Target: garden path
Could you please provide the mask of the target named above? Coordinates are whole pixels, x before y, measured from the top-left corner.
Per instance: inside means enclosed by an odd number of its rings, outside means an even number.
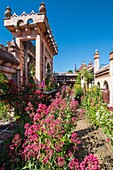
[[[94,127],[91,123],[89,119],[84,115],[83,116],[80,120],[79,120],[77,124],[76,131],[81,141],[81,144],[79,144],[79,149],[76,153],[76,157],[81,161],[82,161],[84,157],[90,153],[92,153],[96,155],[100,162],[100,169],[103,170],[113,170],[113,150],[111,148],[110,144],[106,143],[106,138],[101,129],[99,128]]]

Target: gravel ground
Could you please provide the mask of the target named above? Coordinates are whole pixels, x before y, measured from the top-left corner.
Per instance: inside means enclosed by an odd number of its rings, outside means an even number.
[[[84,116],[83,117],[83,118],[77,122],[77,124],[76,131],[81,141],[81,144],[79,145],[79,149],[76,153],[76,157],[81,161],[85,158],[84,157],[90,153],[93,153],[99,159],[100,165],[100,170],[113,170],[113,151],[110,145],[111,144],[106,143],[105,139],[105,135],[103,133],[101,129],[95,127],[90,123],[89,119]]]

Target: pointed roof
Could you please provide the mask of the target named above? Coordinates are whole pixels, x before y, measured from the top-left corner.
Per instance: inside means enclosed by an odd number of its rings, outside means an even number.
[[[80,71],[84,69],[88,69],[87,65],[84,63],[84,60],[83,62],[79,68],[78,71]]]

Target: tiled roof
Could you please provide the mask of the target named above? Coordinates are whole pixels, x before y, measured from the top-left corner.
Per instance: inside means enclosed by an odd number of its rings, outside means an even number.
[[[19,65],[19,61],[14,57],[14,55],[0,48],[0,60],[2,60],[4,64],[5,63],[11,63],[13,65],[17,65],[18,66]],[[1,65],[2,65],[2,64],[1,63]]]
[[[84,69],[87,69],[88,68],[86,64],[81,64],[80,68],[77,70],[80,71]]]
[[[105,66],[104,66],[97,71],[96,74],[103,73],[107,71],[109,71],[110,67],[110,64],[109,64]]]

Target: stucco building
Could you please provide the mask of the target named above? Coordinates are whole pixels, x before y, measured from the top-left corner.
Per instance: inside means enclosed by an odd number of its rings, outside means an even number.
[[[113,50],[110,54],[109,64],[106,65],[100,68],[100,56],[98,50],[96,50],[94,56],[94,79],[95,85],[101,86],[100,87],[101,91],[102,89],[104,99],[106,103],[107,102],[110,106],[113,106]]]

